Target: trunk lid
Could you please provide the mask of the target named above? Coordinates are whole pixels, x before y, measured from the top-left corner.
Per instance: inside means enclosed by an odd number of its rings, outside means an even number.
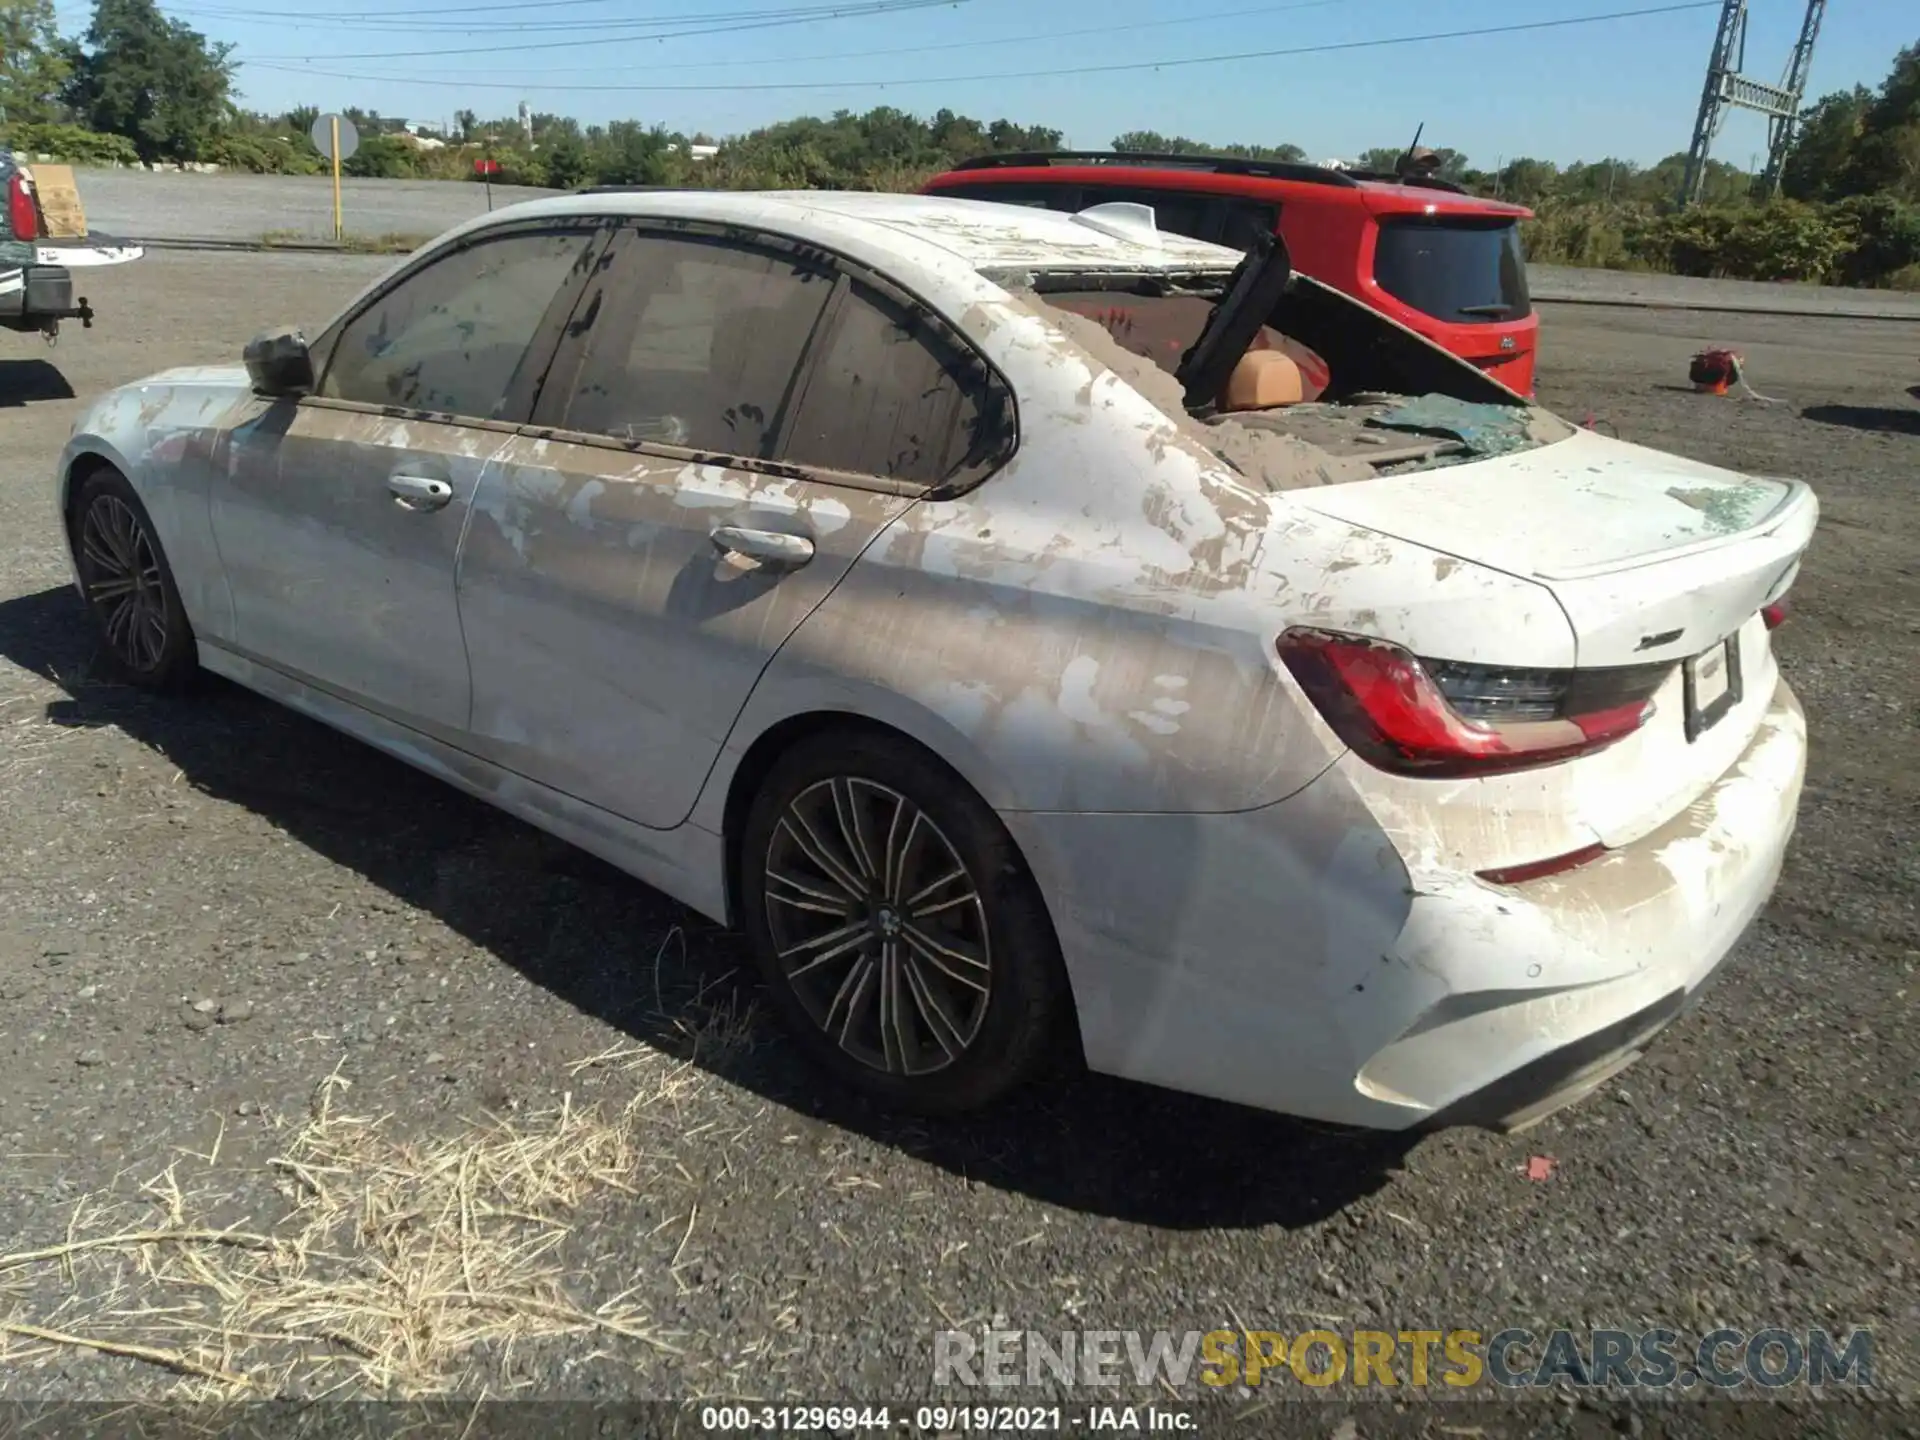
[[[1748,476],[1581,430],[1568,439],[1511,455],[1303,492],[1289,498],[1320,513],[1541,584],[1553,594],[1573,625],[1580,667],[1631,665],[1696,655],[1728,636],[1790,585],[1817,518],[1817,501],[1804,482]]]

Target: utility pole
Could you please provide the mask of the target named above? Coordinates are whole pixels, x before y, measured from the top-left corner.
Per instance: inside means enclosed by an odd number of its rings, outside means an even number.
[[[1751,109],[1768,117],[1768,160],[1760,185],[1768,197],[1778,193],[1784,161],[1791,145],[1827,0],[1808,0],[1801,32],[1779,87],[1746,77],[1744,68],[1748,0],[1724,0],[1678,201],[1683,206],[1697,202],[1704,184],[1711,148],[1729,108]]]

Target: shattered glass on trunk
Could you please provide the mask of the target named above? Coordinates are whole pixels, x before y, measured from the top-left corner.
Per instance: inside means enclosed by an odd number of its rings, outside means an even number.
[[[1429,394],[1408,401],[1387,412],[1370,416],[1367,422],[1370,427],[1427,435],[1457,441],[1461,448],[1433,458],[1428,464],[1458,463],[1514,453],[1534,447],[1546,438],[1537,433],[1536,413],[1526,408],[1468,402],[1439,394]]]

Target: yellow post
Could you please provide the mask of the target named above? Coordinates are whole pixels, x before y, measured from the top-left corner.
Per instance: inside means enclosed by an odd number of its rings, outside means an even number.
[[[335,224],[335,238],[337,242],[344,240],[341,195],[341,172],[339,119],[337,114],[330,117],[334,218]]]

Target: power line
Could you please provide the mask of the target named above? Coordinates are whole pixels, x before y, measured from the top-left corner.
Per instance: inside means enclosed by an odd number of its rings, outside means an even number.
[[[1351,0],[1293,0],[1289,3],[1179,16],[1175,18],[1048,32],[1044,38],[1050,41],[1210,23],[1334,6]],[[931,44],[780,57],[783,65],[883,57],[1036,43],[1033,33]],[[737,58],[702,62],[673,62],[675,71],[753,68],[765,68],[765,58]],[[517,78],[508,83],[523,86],[532,75],[573,77],[600,72],[568,65],[563,68],[514,72]],[[407,83],[416,78],[411,75],[364,76]],[[631,66],[611,67],[628,70]]]
[[[1375,38],[1227,54],[1037,70],[872,80],[647,85],[595,85],[564,82],[549,86],[509,82],[484,82],[408,77],[406,83],[470,89],[550,89],[610,93],[678,93],[824,91],[939,85],[1151,71],[1387,47],[1572,27],[1720,7],[1722,0],[1685,0],[1681,3],[1582,16],[1405,36]],[[242,61],[278,73],[342,80],[392,82],[399,77],[305,68],[297,65]],[[597,42],[559,42],[570,46]]]
[[[198,5],[166,6],[172,14],[275,21],[317,18],[354,21],[378,20],[410,16],[455,16],[511,10],[519,13],[615,3],[619,0],[525,0],[521,3],[510,3],[349,11],[277,11],[248,6]],[[721,22],[764,19],[806,13],[828,18],[852,8],[841,3],[728,12],[680,12],[651,16],[608,17],[598,23],[623,26],[684,24],[690,21]]]
[[[599,5],[609,0],[536,0],[528,5],[490,5],[475,7],[473,11],[434,9],[412,11],[291,13],[243,8],[166,7],[168,15],[199,21],[264,23],[287,29],[312,28],[433,32],[438,31],[491,33],[515,30],[615,30],[641,38],[662,39],[860,17],[870,13],[973,3],[969,0],[861,0],[851,4],[816,5],[710,15],[643,18],[612,16],[551,20],[449,18],[485,11],[510,10],[520,14],[546,6]],[[441,18],[408,19],[410,15]]]
[[[706,25],[675,31],[612,34],[579,39],[514,44],[515,51],[597,47],[639,40],[660,40],[794,26],[829,20],[871,17],[969,3],[973,0],[870,0],[863,4],[811,8],[803,13],[792,13],[785,18],[718,26]],[[499,53],[497,44],[446,49],[341,53],[331,57],[336,60],[426,58]],[[261,59],[278,62],[304,61],[305,56],[270,55]]]

